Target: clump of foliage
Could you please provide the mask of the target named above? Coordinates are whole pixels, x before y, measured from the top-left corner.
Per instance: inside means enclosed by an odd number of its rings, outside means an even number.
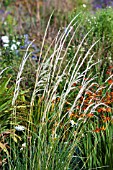
[[[88,32],[86,31],[90,31],[90,33],[86,39],[85,44],[84,42],[83,48],[81,53],[83,53],[90,47],[91,43],[96,41],[99,40],[99,43],[96,44],[94,48],[94,50],[96,53],[95,61],[100,60],[102,60],[98,69],[97,67],[95,71],[103,73],[105,75],[107,67],[113,64],[112,62],[113,48],[113,26],[113,12],[112,8],[107,8],[105,9],[99,10],[94,13],[93,11],[93,13],[86,11],[88,12],[82,12],[82,13],[79,18],[79,19],[81,23],[77,32],[77,34],[73,44],[74,48],[76,48],[81,40],[80,39]],[[77,13],[78,13],[76,10],[74,13],[73,11],[71,18]],[[71,56],[71,54],[73,51],[73,47],[69,47],[71,48],[71,52],[69,55]]]

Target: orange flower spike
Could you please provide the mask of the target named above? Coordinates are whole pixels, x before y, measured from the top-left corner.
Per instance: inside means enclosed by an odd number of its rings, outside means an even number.
[[[106,71],[106,74],[111,75],[112,74],[111,71]]]
[[[81,87],[83,86],[79,86],[79,89],[83,88]]]
[[[57,102],[61,101],[60,100],[60,97],[57,97]]]
[[[98,133],[101,131],[101,128],[96,128],[96,129],[92,131]]]
[[[97,96],[101,96],[102,94],[102,89],[101,89],[97,92]],[[102,86],[101,88],[103,88]]]
[[[111,120],[111,118],[109,117],[104,117],[104,118],[103,122],[107,122]]]
[[[74,113],[70,113],[69,117],[72,118],[79,118],[78,114],[73,112]]]
[[[106,129],[103,125],[100,129],[103,131],[107,130]]]
[[[80,98],[81,102],[82,101],[84,97],[82,95]]]
[[[90,118],[94,116],[94,114],[93,113],[89,113],[88,115],[87,113],[87,117]]]
[[[100,108],[98,109],[97,110],[98,113],[102,112],[102,108]]]
[[[104,102],[106,105],[107,103],[107,105],[112,103],[112,100],[106,100],[108,101]],[[106,109],[106,111],[107,111],[107,110]]]
[[[84,93],[87,95],[92,95],[92,92],[88,91]]]
[[[110,99],[111,99],[110,93],[109,95],[108,93],[106,97],[108,101]]]
[[[74,113],[70,113],[69,116],[71,118],[72,118],[76,115]]]
[[[66,100],[65,104],[70,105],[71,103],[67,101]]]
[[[76,109],[79,110],[80,108],[80,106],[76,106]]]
[[[102,113],[101,118],[103,118],[104,120],[105,117]]]
[[[86,107],[85,107],[81,109],[84,110],[82,111],[86,110]]]
[[[110,117],[106,117],[106,120],[109,121],[112,119]]]
[[[70,111],[71,108],[67,108],[67,111]]]
[[[109,108],[106,108],[107,113],[108,112],[111,112],[111,108],[107,107]]]
[[[85,114],[81,114],[80,117],[85,117],[87,115]]]
[[[96,97],[98,95],[95,93],[93,93],[93,96]]]
[[[113,67],[113,66],[109,66],[108,69],[112,69]]]
[[[74,87],[78,84],[74,83],[73,82],[72,87]]]
[[[96,110],[100,113],[101,112],[106,112],[107,110],[106,109],[108,108],[103,107]]]
[[[111,78],[109,81],[108,79],[108,83],[110,86],[113,82],[113,80]]]
[[[104,112],[108,111],[105,109],[108,109],[103,107],[102,110]]]
[[[113,92],[110,92],[110,95],[113,96]]]
[[[52,100],[53,105],[56,101],[57,100]]]

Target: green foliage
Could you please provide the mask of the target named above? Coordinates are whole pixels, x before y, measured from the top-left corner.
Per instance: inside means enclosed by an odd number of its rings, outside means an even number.
[[[0,149],[1,153],[0,158],[0,162],[2,159],[3,170],[10,170],[14,169],[19,170],[23,169],[24,170],[30,169],[31,170],[74,170],[100,168],[113,168],[112,154],[113,150],[112,137],[113,122],[112,113],[113,98],[112,85],[113,85],[112,76],[105,82],[105,74],[107,70],[112,75],[113,68],[111,66],[108,70],[108,66],[112,64],[113,42],[113,13],[112,9],[105,9],[94,13],[88,12],[89,6],[84,7],[82,3],[88,4],[88,1],[77,1],[75,5],[81,5],[81,8],[75,10],[69,18],[70,19],[84,9],[84,12],[79,15],[68,27],[68,29],[61,29],[49,48],[47,43],[43,46],[40,54],[42,61],[36,63],[30,59],[27,61],[29,55],[26,53],[19,68],[19,66],[22,54],[21,52],[17,55],[16,50],[11,50],[11,46],[18,41],[18,34],[14,39],[13,28],[17,23],[13,15],[9,15],[6,19],[9,28],[3,28],[10,34],[11,32],[10,42],[8,47],[1,47],[2,51],[1,60],[1,69],[8,65],[12,66],[13,69],[6,72],[0,80]],[[67,20],[67,16],[62,15],[60,18],[61,11],[53,15],[50,25],[53,29],[66,24]],[[31,19],[35,18],[33,13],[27,21],[31,20],[26,27],[28,29],[30,24],[34,23]],[[24,126],[24,130],[18,130],[14,127],[20,125]],[[13,1],[6,1],[6,7]],[[98,65],[94,62],[101,59],[101,61]],[[100,71],[98,78],[95,76]],[[15,77],[18,71],[17,81]],[[30,5],[26,7],[30,10]],[[42,26],[45,22],[43,19]],[[98,106],[101,111],[97,110]],[[96,55],[92,56],[93,55],[96,51]],[[100,41],[96,43],[97,39]],[[73,24],[77,21],[76,25]],[[54,23],[56,24],[54,28]],[[12,98],[14,102],[12,103]]]
[[[10,5],[11,3],[15,1],[16,0],[5,0],[4,2],[3,0],[3,5],[6,7]]]
[[[12,94],[12,90],[11,86],[9,89],[8,85],[11,78],[6,78],[1,80],[0,78],[0,123],[1,129],[0,127],[1,132],[3,132],[5,127],[5,129],[9,128],[10,121],[11,115],[11,106]]]
[[[96,53],[94,60],[95,61],[101,60],[100,65],[100,66],[95,68],[95,72],[102,73],[100,76],[104,76],[102,74],[106,75],[105,74],[107,67],[113,64],[112,62],[113,48],[113,11],[111,8],[107,8],[107,9],[98,10],[98,11],[91,13],[90,11],[84,12],[81,13],[77,19],[79,20],[80,24],[80,25],[77,31],[75,40],[73,46],[76,48],[77,45],[77,48],[81,40],[81,37],[82,39],[89,30],[90,32],[82,46],[82,50],[81,53],[84,53],[95,41],[99,40],[99,41],[95,46],[91,52],[93,54],[95,51]],[[79,11],[74,11],[76,12],[73,12],[70,18],[72,19],[78,12]],[[73,53],[73,49],[72,46],[70,51],[69,53],[69,57],[71,57],[71,53]],[[104,82],[104,79],[103,80]]]

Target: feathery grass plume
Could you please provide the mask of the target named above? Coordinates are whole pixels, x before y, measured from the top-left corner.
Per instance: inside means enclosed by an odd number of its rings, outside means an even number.
[[[55,39],[55,44],[54,51],[53,53],[45,64],[44,65],[39,62],[36,75],[36,79],[35,86],[31,102],[31,106],[33,105],[37,90],[36,90],[38,86],[37,83],[38,85],[38,80],[40,72],[42,72],[43,66],[45,70],[46,66],[48,66],[48,63],[47,62],[50,62],[50,59],[52,64],[54,58],[55,58],[56,53],[60,52],[59,51],[61,52],[62,50],[59,50],[63,48],[63,46],[64,42],[66,42],[64,40],[64,36],[65,37],[67,33],[67,37],[70,31],[70,27],[71,25],[78,16],[79,14],[77,16],[76,15],[74,19],[73,17],[73,19],[67,27],[67,32],[63,32],[60,36],[60,30],[58,33]],[[47,32],[50,22],[51,18],[53,14],[52,13],[48,22],[47,26],[43,40],[40,54],[40,58],[42,57],[43,47],[44,45]],[[43,57],[43,62],[44,64],[45,60],[47,60],[47,55],[49,51],[48,51],[50,48],[47,50],[47,52],[44,58]],[[60,44],[59,46],[59,42],[60,40]],[[55,64],[54,69],[56,66]],[[62,44],[62,40],[63,41],[63,42]],[[58,58],[58,53],[57,56]],[[40,62],[40,59],[39,60]]]
[[[31,53],[28,54],[29,49],[32,44],[34,41],[34,39],[28,46],[25,54],[22,60],[22,63],[20,65],[18,74],[16,80],[15,88],[14,95],[12,101],[12,106],[15,106],[15,103],[19,93],[20,83],[22,79],[22,77],[21,76],[24,69],[25,64],[27,60],[31,54]]]
[[[63,53],[64,43],[66,42],[66,38],[67,38],[72,29],[72,23],[73,25],[77,24],[77,22],[73,24],[73,23],[80,14],[78,14],[78,15],[74,17],[67,27],[66,30],[68,31],[63,31],[63,33],[62,33],[59,31],[55,39],[55,43],[54,50],[50,57],[48,57],[47,56],[47,53],[45,56],[41,65],[40,62],[37,69],[36,78],[35,87],[33,93],[31,101],[31,108],[33,105],[36,94],[40,93],[41,90],[40,87],[44,87],[42,89],[43,93],[43,96],[45,96],[45,100],[47,104],[46,110],[47,109],[44,113],[45,116],[44,115],[43,119],[46,118],[46,115],[45,115],[47,111],[50,108],[51,104],[48,104],[51,102],[50,99],[53,100],[52,97],[56,90],[58,86],[61,81],[62,77],[65,75],[65,71],[66,67],[64,70],[62,73],[64,73],[60,76],[59,77],[61,71],[60,71],[63,64],[63,60],[64,60],[66,55],[66,52],[65,52],[64,56],[62,56],[62,51]],[[43,47],[46,35],[47,34],[47,30],[49,26],[50,21],[51,20],[49,20],[45,34],[43,43],[42,44],[42,48],[43,50]],[[53,87],[53,83],[56,84],[53,89],[50,88],[52,84]],[[41,52],[40,57],[42,56],[42,49]],[[72,37],[74,37],[75,31],[73,35]],[[72,40],[72,38],[69,43],[70,44]],[[60,68],[58,68],[59,66],[60,63]],[[52,15],[51,15],[50,19],[51,19]],[[67,47],[66,51],[67,51],[68,49]],[[45,83],[46,85],[44,88]],[[46,60],[46,56],[47,58]]]

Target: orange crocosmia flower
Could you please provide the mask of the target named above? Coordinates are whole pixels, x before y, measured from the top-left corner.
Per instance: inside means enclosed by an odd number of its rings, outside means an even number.
[[[112,100],[106,100],[108,101],[104,102],[106,104],[111,104]],[[106,111],[108,112],[107,109]]]
[[[85,114],[80,114],[80,117],[85,117],[87,115]]]
[[[112,74],[111,71],[106,71],[106,74],[111,75]]]
[[[57,100],[52,100],[52,103],[55,103],[56,101]]]
[[[113,82],[113,80],[111,78],[109,81],[108,79],[108,84],[110,84],[110,86]]]
[[[113,67],[113,66],[109,66],[108,69],[112,69]]]
[[[111,97],[108,93],[106,97],[108,101],[109,99],[110,101]]]
[[[98,113],[102,112],[102,108],[100,108],[96,110],[98,111],[96,112],[100,112]]]
[[[82,109],[83,111],[86,110],[86,107],[83,107]]]
[[[57,97],[57,102],[60,101],[60,97]]]
[[[96,129],[92,131],[98,133],[101,131],[105,131],[106,129],[104,126],[100,128],[96,128]]]
[[[95,93],[91,94],[95,97],[98,95]]]
[[[72,86],[73,87],[77,85],[76,83],[73,83]]]
[[[94,99],[95,98],[92,94],[91,96],[90,94],[89,99]]]
[[[70,113],[69,116],[71,118],[75,116],[75,114],[74,113]]]
[[[110,95],[113,96],[113,92],[110,92]]]
[[[82,87],[83,86],[79,86],[80,90]]]
[[[101,128],[96,128],[96,129],[92,131],[98,133],[101,131]]]
[[[102,113],[101,117],[104,118],[105,117]]]
[[[108,112],[111,112],[111,108],[107,107],[109,108],[106,108],[107,113]]]
[[[106,109],[108,108],[103,107],[96,110],[100,113],[101,112],[106,112],[107,110]]]
[[[70,113],[69,117],[72,118],[78,118],[80,117],[76,114],[78,113],[73,113],[75,112],[71,113]]]
[[[70,111],[71,108],[67,108],[67,111]]]
[[[91,118],[92,117],[95,115],[93,113],[89,113],[88,115],[87,113],[87,117]]]
[[[76,106],[76,109],[79,110],[80,108],[80,106]]]
[[[71,103],[67,101],[66,100],[65,104],[70,105]]]
[[[110,117],[104,117],[103,122],[105,122],[110,121]]]
[[[105,131],[106,129],[104,126],[100,128],[102,131]]]
[[[88,95],[92,95],[92,92],[88,91],[86,91],[85,94]]]
[[[103,107],[102,110],[104,112],[108,111],[105,109],[108,109]]]
[[[84,97],[82,95],[80,98],[81,102],[82,101]]]

